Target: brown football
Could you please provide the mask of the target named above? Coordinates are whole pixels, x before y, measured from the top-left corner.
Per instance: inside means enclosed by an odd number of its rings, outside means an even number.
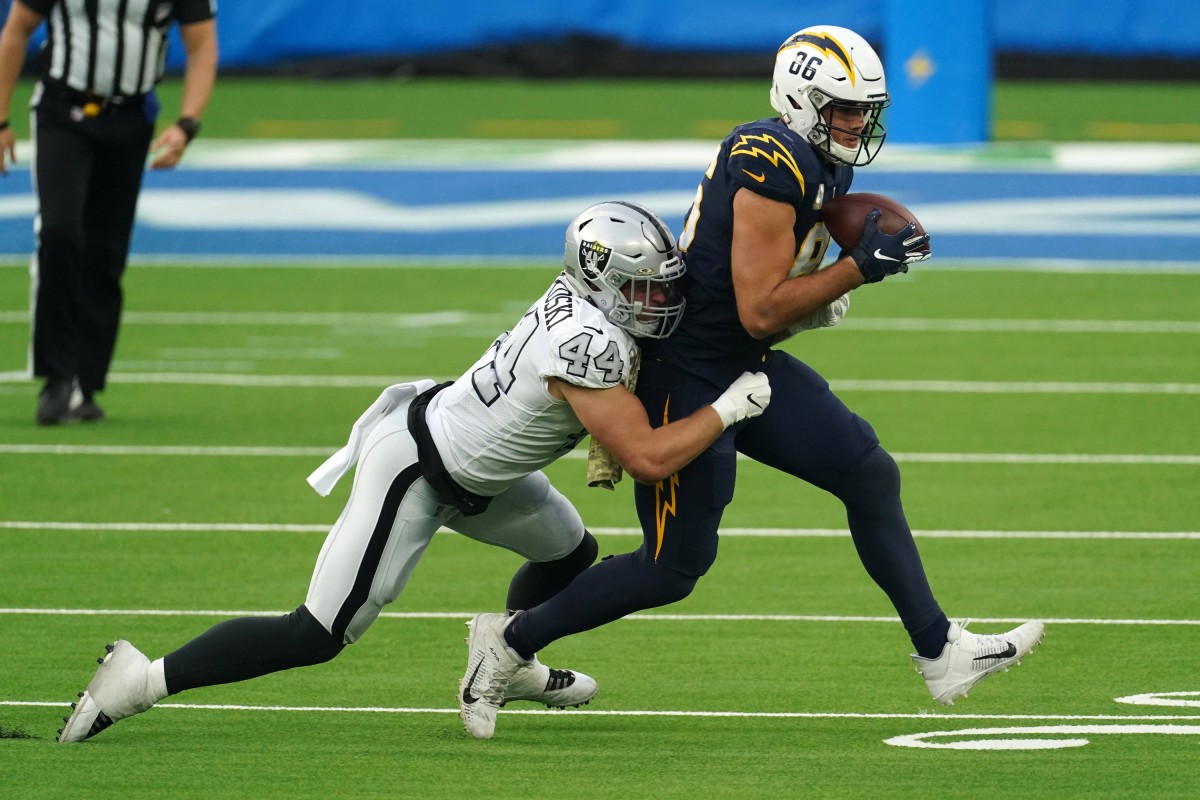
[[[910,222],[916,223],[916,234],[925,234],[924,228],[913,213],[899,202],[878,193],[848,193],[824,203],[821,213],[823,222],[836,243],[846,250],[852,249],[859,243],[865,218],[874,208],[882,211],[878,224],[884,233],[896,233]],[[927,244],[920,249],[928,251]]]

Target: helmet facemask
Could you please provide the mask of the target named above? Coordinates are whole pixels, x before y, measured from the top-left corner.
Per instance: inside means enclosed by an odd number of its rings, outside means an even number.
[[[676,279],[678,275],[634,277],[626,279],[618,291],[622,299],[617,301],[612,311],[607,315],[610,321],[639,338],[665,338],[671,334],[681,319],[685,303]]]
[[[828,161],[854,166],[864,166],[870,163],[880,151],[886,137],[886,131],[880,118],[882,110],[890,104],[890,99],[871,102],[844,101],[827,98],[818,90],[810,90],[818,110],[818,119],[806,137]],[[857,128],[857,118],[862,117],[861,131],[839,125],[840,117],[854,119]],[[852,137],[853,144],[847,146],[839,143],[838,138]]]

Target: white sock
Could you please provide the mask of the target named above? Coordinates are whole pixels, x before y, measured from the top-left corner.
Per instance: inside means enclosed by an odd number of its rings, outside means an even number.
[[[154,703],[168,696],[165,674],[164,659],[158,658],[150,663],[147,678],[147,689],[150,693]]]

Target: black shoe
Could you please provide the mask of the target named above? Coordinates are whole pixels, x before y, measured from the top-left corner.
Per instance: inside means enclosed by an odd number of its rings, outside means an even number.
[[[85,394],[82,403],[70,411],[70,419],[86,422],[95,422],[102,421],[105,417],[104,411],[94,400],[89,394]]]
[[[67,379],[48,379],[40,394],[35,419],[38,425],[58,425],[66,422],[70,419],[69,405],[74,386],[74,381]]]

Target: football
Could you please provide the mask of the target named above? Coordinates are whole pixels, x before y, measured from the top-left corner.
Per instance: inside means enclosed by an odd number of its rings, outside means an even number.
[[[823,222],[835,242],[846,250],[852,249],[858,244],[866,216],[874,209],[879,209],[882,213],[878,222],[879,229],[886,233],[896,233],[910,222],[916,223],[916,235],[924,234],[925,230],[912,212],[900,203],[882,194],[865,193],[850,193],[826,202],[821,212]],[[930,248],[927,243],[921,249],[926,251]]]

